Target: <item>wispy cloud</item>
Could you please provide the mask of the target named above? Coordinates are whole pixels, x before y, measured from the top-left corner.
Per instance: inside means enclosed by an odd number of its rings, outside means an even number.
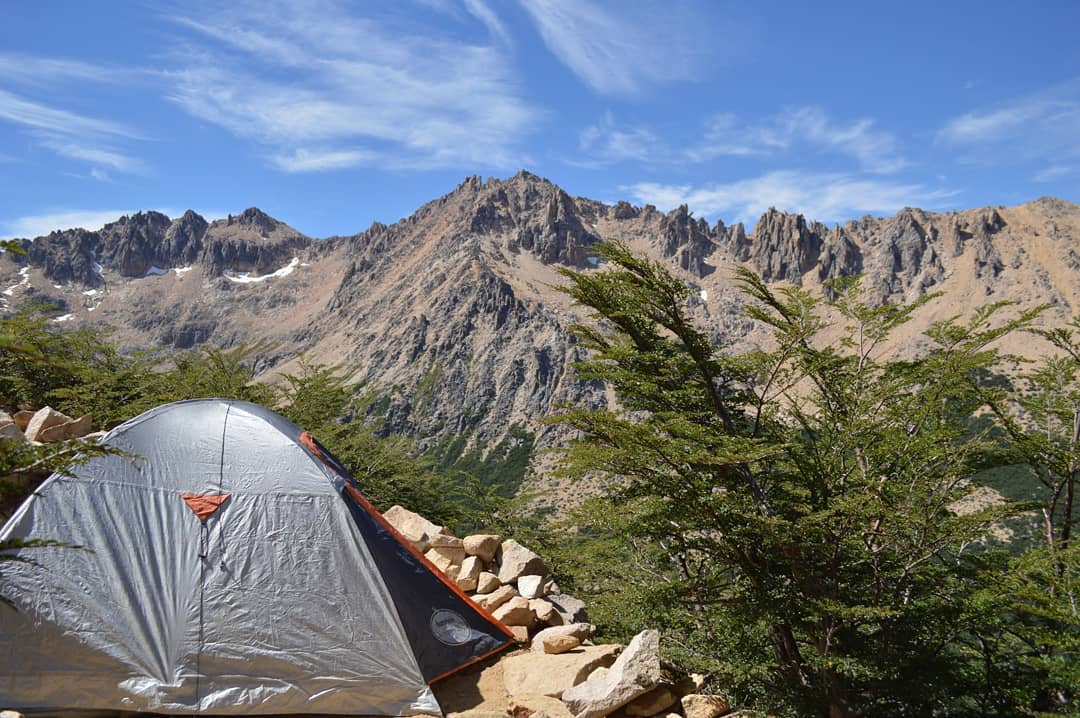
[[[1080,80],[1074,80],[994,107],[963,114],[949,121],[937,134],[937,142],[971,152],[972,159],[995,164],[1021,160],[1055,160],[1063,156],[1080,157]]]
[[[1050,182],[1066,177],[1074,173],[1075,169],[1071,166],[1059,165],[1054,165],[1046,168],[1038,172],[1032,177],[1032,181],[1039,183]]]
[[[637,2],[624,2],[613,5],[602,5],[592,0],[520,0],[548,48],[556,58],[594,91],[607,95],[634,95],[650,84],[692,79],[705,73],[716,54],[714,38],[698,34],[702,23],[694,23],[692,16],[683,16],[676,1],[662,7],[643,8]]]
[[[808,152],[850,157],[857,162],[859,170],[876,174],[887,174],[899,171],[910,164],[900,155],[898,142],[893,134],[876,128],[876,123],[867,117],[847,122],[835,121],[819,107],[802,107],[790,109],[756,122],[743,122],[733,113],[719,113],[708,119],[700,136],[685,143],[661,137],[651,127],[619,124],[609,111],[599,121],[579,132],[579,150],[584,157],[574,160],[595,166],[622,161],[639,161],[671,165],[707,162],[723,157],[760,158],[782,158],[797,151],[804,157]]]
[[[7,82],[38,86],[50,83],[73,80],[106,84],[129,82],[133,79],[145,75],[143,71],[117,66],[96,64],[67,58],[43,57],[21,53],[0,52],[0,76]]]
[[[58,209],[45,213],[29,215],[8,219],[0,219],[0,239],[33,238],[46,235],[55,230],[79,228],[96,231],[126,215],[131,215],[139,211],[147,211],[147,209],[138,210],[130,209]],[[226,216],[226,212],[195,210],[209,221]],[[173,218],[181,216],[184,210],[162,207],[155,210]]]
[[[905,206],[935,207],[956,193],[944,190],[932,190],[920,184],[903,184],[856,177],[840,173],[820,174],[786,170],[734,182],[701,186],[664,184],[644,182],[622,188],[635,199],[667,210],[684,203],[700,215],[725,215],[725,219],[752,223],[770,207],[803,214],[809,218],[821,221],[843,221],[871,212],[893,212]]]
[[[337,2],[310,3],[290,1],[244,5],[202,19],[176,18],[177,23],[198,33],[197,49],[182,52],[180,69],[167,73],[170,99],[188,113],[266,147],[273,166],[285,171],[315,171],[375,163],[400,167],[435,167],[466,163],[509,168],[519,160],[517,145],[542,113],[522,100],[498,48],[392,31],[372,19],[351,17]],[[482,12],[480,3],[470,9]]]
[[[86,162],[95,165],[94,170],[100,171],[99,167],[106,167],[117,171],[129,173],[142,173],[146,171],[146,165],[140,160],[112,150],[94,146],[89,146],[64,135],[42,138],[39,144],[62,156]],[[96,174],[92,171],[92,176],[99,179],[107,178],[107,175]]]
[[[876,173],[892,173],[905,167],[908,163],[900,156],[896,137],[890,133],[876,128],[874,119],[862,118],[848,123],[836,122],[821,108],[809,106],[789,109],[759,123],[741,124],[735,115],[728,113],[715,115],[707,124],[703,140],[686,153],[691,159],[702,161],[721,156],[748,156],[777,154],[803,145],[817,149],[854,158],[864,170]]]
[[[0,238],[33,238],[45,235],[54,230],[81,228],[93,231],[101,229],[105,224],[115,221],[121,216],[133,213],[129,210],[108,209],[110,210],[61,210],[50,213],[24,216],[0,222]]]
[[[595,164],[632,160],[637,161],[650,161],[670,157],[660,138],[646,127],[620,127],[611,112],[607,112],[599,122],[586,128],[579,133],[579,149],[583,156]]]
[[[16,125],[29,135],[37,145],[63,157],[91,165],[90,178],[107,179],[105,168],[126,173],[144,173],[147,168],[142,161],[123,152],[118,146],[133,141],[147,139],[140,131],[121,122],[89,116],[33,100],[0,88],[0,121]],[[104,68],[78,61],[0,53],[0,78],[32,85],[59,82],[116,81],[117,75]]]
[[[375,163],[379,158],[377,154],[360,150],[335,150],[322,152],[303,149],[298,149],[289,154],[277,154],[270,157],[271,162],[280,169],[286,172],[293,173],[314,172],[353,167],[359,165],[370,165]]]
[[[485,0],[464,0],[464,4],[467,11],[484,25],[492,36],[505,43],[510,43],[512,37],[503,23]]]
[[[0,88],[0,119],[34,129],[66,135],[106,135],[136,139],[141,139],[140,134],[135,130],[116,122],[88,117],[28,100]]]

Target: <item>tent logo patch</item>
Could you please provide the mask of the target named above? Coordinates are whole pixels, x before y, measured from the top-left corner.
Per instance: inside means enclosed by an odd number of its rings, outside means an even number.
[[[430,628],[435,638],[444,644],[454,646],[461,645],[469,641],[472,636],[472,630],[461,615],[453,610],[445,609],[437,609],[433,613],[429,622]]]

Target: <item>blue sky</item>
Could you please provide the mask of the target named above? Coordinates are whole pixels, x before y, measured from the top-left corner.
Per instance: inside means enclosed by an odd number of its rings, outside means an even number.
[[[467,175],[506,177],[524,168],[558,183],[573,194],[670,208],[685,201],[698,216],[751,223],[770,205],[830,222],[914,206],[940,210],[1024,202],[1047,194],[1080,202],[1080,2],[792,2],[523,0],[261,1],[248,3],[176,2],[0,2],[0,237],[33,236],[53,228],[80,225],[93,229],[125,212],[155,208],[174,216],[190,206],[212,218],[255,205],[313,237],[356,233],[376,220],[389,224],[451,189]]]

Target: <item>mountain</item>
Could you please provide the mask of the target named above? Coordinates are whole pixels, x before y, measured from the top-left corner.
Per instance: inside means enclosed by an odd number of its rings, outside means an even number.
[[[830,278],[861,273],[874,301],[912,300],[934,290],[946,296],[924,307],[886,351],[916,351],[929,323],[996,300],[1012,300],[1024,307],[1048,302],[1047,322],[1060,322],[1080,311],[1080,206],[1048,197],[1022,205],[939,213],[906,208],[891,217],[867,217],[834,227],[771,209],[752,228],[696,219],[686,205],[668,213],[623,202],[612,205],[572,196],[545,179],[523,172],[504,180],[471,178],[392,226],[376,223],[356,235],[313,239],[255,208],[211,223],[190,210],[175,220],[154,211],[123,217],[96,232],[70,229],[25,241],[26,257],[6,253],[0,260],[0,305],[8,310],[30,300],[46,300],[62,308],[61,321],[109,327],[128,348],[263,342],[257,365],[264,379],[294,369],[297,356],[358,367],[357,377],[380,387],[388,396],[379,406],[390,431],[407,433],[430,445],[449,438],[484,446],[531,433],[540,448],[561,442],[562,430],[539,423],[559,402],[607,403],[603,387],[576,380],[572,367],[580,352],[568,327],[585,316],[559,291],[558,266],[590,270],[599,264],[592,246],[604,239],[618,239],[672,266],[700,291],[692,310],[719,340],[746,346],[762,341],[761,330],[741,314],[742,300],[732,281],[733,267],[749,266],[770,282],[799,284],[821,294]],[[1046,349],[1028,336],[1015,338],[1004,348],[1031,356]]]

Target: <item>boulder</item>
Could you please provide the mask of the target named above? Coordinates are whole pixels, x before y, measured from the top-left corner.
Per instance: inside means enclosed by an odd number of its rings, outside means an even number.
[[[480,593],[490,593],[495,591],[502,585],[495,574],[485,571],[481,571],[477,580],[477,585],[475,590]]]
[[[511,718],[525,718],[545,716],[549,718],[574,718],[562,701],[555,697],[540,695],[521,695],[509,699],[508,712]]]
[[[4,710],[0,712],[0,718],[25,718],[23,714],[17,711],[13,710]]]
[[[529,605],[539,621],[549,625],[560,625],[562,621],[561,615],[555,610],[552,604],[541,598],[529,599]]]
[[[548,654],[560,654],[575,649],[581,645],[581,641],[576,636],[570,635],[551,635],[542,639],[541,644],[542,652]]]
[[[528,600],[520,596],[514,596],[507,601],[492,612],[493,617],[505,625],[510,626],[531,626],[535,621],[535,617],[528,604]]]
[[[549,636],[560,635],[571,635],[576,637],[579,641],[584,642],[592,635],[594,628],[591,624],[585,623],[578,623],[559,626],[555,626],[541,630],[534,637],[531,646],[532,651],[543,652],[542,644],[543,639]]]
[[[450,533],[446,527],[437,525],[418,514],[395,504],[383,514],[384,518],[402,534],[408,536],[417,536],[424,533],[429,538],[436,535],[449,535]]]
[[[479,594],[473,597],[477,604],[491,612],[517,595],[516,590],[511,586],[502,586],[493,592],[482,596]]]
[[[42,432],[51,427],[70,422],[71,418],[47,406],[36,412],[30,420],[24,432],[27,439],[31,441],[42,441],[39,437]]]
[[[478,582],[478,578],[481,572],[481,561],[475,556],[467,556],[463,561],[460,568],[457,579],[457,583],[458,587],[465,591],[471,591],[477,589]]]
[[[540,598],[543,594],[543,576],[535,575],[524,575],[517,578],[517,589],[522,596],[528,599]]]
[[[36,412],[28,410],[20,410],[12,416],[12,418],[18,428],[25,433],[27,427]]]
[[[499,580],[505,584],[515,582],[520,576],[532,574],[546,574],[546,568],[540,556],[521,545],[513,539],[508,539],[501,544],[498,575]]]
[[[731,707],[727,700],[717,695],[691,694],[682,697],[681,702],[685,718],[717,718],[731,711]]]
[[[511,632],[516,643],[525,644],[529,642],[528,626],[510,625],[506,625],[506,628]]]
[[[577,718],[601,718],[657,687],[661,677],[659,653],[659,633],[653,629],[638,633],[610,668],[607,676],[591,678],[563,692],[562,699]]]
[[[25,440],[25,436],[18,426],[9,417],[7,421],[5,421],[0,417],[0,438],[20,440]]]
[[[90,433],[92,426],[92,418],[89,413],[81,417],[43,429],[38,435],[38,441],[45,443],[53,443],[82,437]]]
[[[599,666],[594,670],[590,673],[587,680],[595,678],[600,679],[607,676],[609,672],[609,667],[605,666]]]
[[[434,566],[444,573],[448,573],[450,567],[455,564],[449,556],[434,549],[429,549],[424,555]]]
[[[564,622],[568,624],[584,622],[588,620],[584,602],[569,595],[556,592],[544,596],[545,599],[554,605],[557,611],[562,615]]]
[[[398,531],[406,541],[407,541],[418,551],[422,553],[426,553],[429,547],[429,535],[414,526],[410,526]]]
[[[463,549],[459,547],[443,546],[431,546],[425,554],[429,559],[443,570],[442,563],[447,563],[450,565],[461,566],[466,556]],[[440,560],[437,560],[432,556],[438,556]]]
[[[540,652],[526,652],[502,659],[506,689],[511,696],[536,694],[560,697],[564,691],[586,679],[597,667],[611,665],[621,647],[616,645],[584,646],[562,654],[547,654]]]
[[[660,714],[679,702],[679,698],[668,686],[660,686],[634,699],[623,708],[628,715],[640,718],[646,718]]]
[[[463,540],[466,553],[472,556],[478,556],[483,562],[488,563],[492,561],[500,546],[501,540],[501,536],[486,534],[469,535]]]
[[[434,548],[444,548],[464,551],[463,542],[460,538],[442,534],[429,535],[429,547]]]

